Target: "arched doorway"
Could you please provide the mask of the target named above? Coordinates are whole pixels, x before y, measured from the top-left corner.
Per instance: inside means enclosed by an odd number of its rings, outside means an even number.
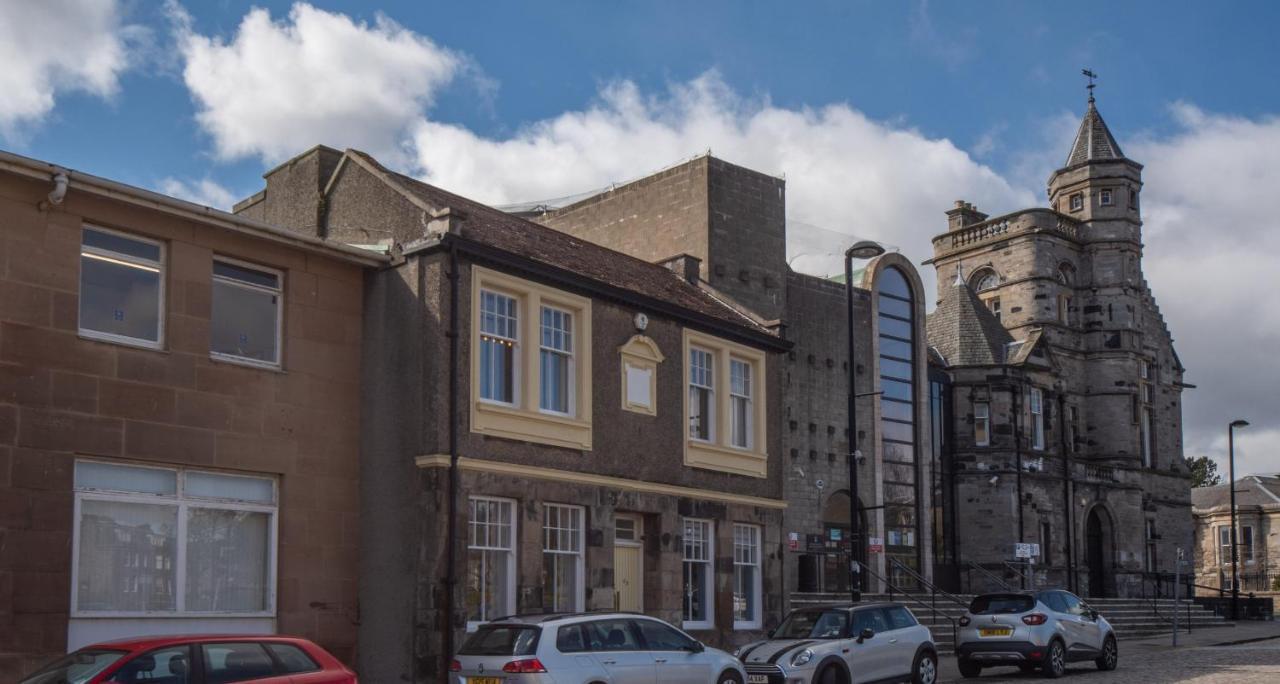
[[[1113,595],[1113,584],[1111,575],[1113,544],[1113,525],[1111,517],[1102,505],[1098,505],[1091,509],[1086,522],[1086,559],[1088,571],[1088,596],[1093,597],[1108,597]]]
[[[844,593],[850,590],[849,558],[851,550],[859,551],[858,560],[866,561],[861,552],[866,548],[859,538],[855,537],[850,522],[850,499],[848,490],[838,490],[829,496],[823,510],[823,537],[826,547],[826,552],[822,557],[822,590],[827,592]],[[866,533],[866,519],[865,510],[860,509],[859,529],[864,537]]]

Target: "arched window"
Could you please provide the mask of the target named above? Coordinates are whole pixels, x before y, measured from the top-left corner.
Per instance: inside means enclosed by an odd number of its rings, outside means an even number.
[[[1060,283],[1069,287],[1074,285],[1075,281],[1075,270],[1074,266],[1064,261],[1059,267],[1057,277]]]
[[[972,289],[976,292],[981,292],[995,288],[999,285],[999,277],[994,270],[987,268],[978,270],[972,277],[970,281]]]
[[[879,425],[886,473],[884,483],[885,543],[887,555],[913,567],[917,566],[918,523],[916,511],[917,456],[916,451],[917,432],[914,422],[916,414],[914,293],[904,273],[892,265],[880,272],[876,284],[878,307],[881,420]]]

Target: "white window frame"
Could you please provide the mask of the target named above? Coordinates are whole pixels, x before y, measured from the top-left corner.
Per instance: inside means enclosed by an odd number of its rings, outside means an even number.
[[[1045,430],[1043,410],[1043,391],[1039,388],[1032,387],[1029,392],[1029,409],[1031,417],[1032,439],[1031,447],[1035,450],[1045,450]]]
[[[554,612],[566,611],[579,612],[585,610],[585,527],[586,509],[582,506],[551,503],[545,503],[543,509],[543,556],[544,570],[548,555],[567,556],[573,557],[576,590],[573,597],[574,605],[565,609],[548,604],[547,596],[543,600],[544,608]],[[563,531],[576,532],[577,548],[572,550],[552,549],[550,542],[551,535]],[[576,525],[572,527],[551,527],[548,523],[550,517],[548,513],[553,509],[558,510],[562,517],[568,514],[570,521],[576,513]]]
[[[704,565],[702,576],[703,585],[702,589],[707,613],[705,620],[686,620],[682,612],[682,629],[689,630],[713,629],[715,624],[715,562],[715,528],[714,521],[706,519],[684,518],[682,523],[682,590],[686,596],[691,595],[691,587],[686,583],[687,571],[684,566],[688,563],[699,563]],[[690,558],[688,536],[690,524],[703,530],[703,535],[699,542],[705,544],[705,558]]]
[[[472,502],[491,502],[510,507],[510,545],[506,547],[498,546],[481,546],[473,544],[473,532],[474,518],[469,517],[467,529],[467,551],[494,551],[505,552],[507,568],[507,604],[502,611],[503,615],[488,616],[483,614],[486,601],[482,595],[479,605],[482,615],[480,620],[467,619],[466,630],[472,632],[480,625],[495,618],[516,613],[518,579],[516,575],[516,553],[518,526],[517,516],[519,509],[516,500],[505,498],[480,495],[468,496],[468,509]],[[463,611],[469,614],[469,609],[464,602]],[[465,562],[470,563],[469,557]]]
[[[1231,565],[1230,550],[1231,545],[1230,530],[1230,525],[1219,525],[1215,527],[1217,540],[1216,546],[1219,565]]]
[[[277,608],[278,558],[279,483],[276,478],[265,475],[248,475],[201,468],[169,467],[93,459],[77,459],[76,463],[95,463],[176,473],[176,491],[174,495],[132,492],[73,486],[74,491],[70,618],[205,618],[210,617],[275,618]],[[88,500],[159,505],[177,508],[176,547],[174,562],[175,611],[84,611],[79,609],[79,566],[82,502]],[[269,516],[268,530],[267,577],[264,583],[267,609],[260,611],[186,611],[187,513],[191,508],[202,508],[263,513]],[[207,473],[222,476],[271,481],[274,504],[270,505],[235,500],[184,495],[185,479],[188,472]]]
[[[571,416],[576,414],[576,388],[578,383],[577,376],[576,351],[577,347],[576,330],[577,312],[563,307],[545,303],[539,306],[538,325],[539,364],[543,353],[549,353],[563,357],[567,366],[567,400],[566,411],[559,411],[541,406],[542,391],[547,381],[539,369],[539,397],[538,410],[543,413],[559,416]],[[565,331],[569,343],[567,350],[544,345],[542,335],[543,327],[542,314],[546,309],[563,315],[569,323]]]
[[[1071,212],[1079,211],[1083,209],[1084,202],[1083,199],[1083,193],[1076,192],[1070,195],[1068,199],[1068,205]]]
[[[221,262],[241,268],[273,275],[277,277],[277,288],[272,288],[254,284],[215,274],[211,277],[211,286],[214,282],[257,292],[273,294],[276,298],[275,344],[273,361],[264,361],[227,353],[210,350],[210,357],[221,361],[252,366],[277,369],[282,366],[284,297],[285,275],[281,270],[225,256],[218,255],[213,257],[212,262]],[[210,317],[211,336],[215,321],[211,310]]]
[[[152,270],[159,275],[157,329],[157,340],[154,341],[84,328],[79,319],[80,304],[77,299],[77,327],[78,335],[85,338],[150,349],[163,349],[165,344],[166,318],[167,271],[166,266],[167,249],[163,241],[87,223],[81,226],[81,238],[79,250],[79,259],[86,257],[107,261],[130,267]],[[84,245],[84,234],[86,230],[95,231],[159,247],[159,261],[153,261],[100,248]],[[83,277],[77,259],[77,298],[82,297]]]
[[[754,615],[748,620],[738,620],[735,607],[733,627],[736,630],[756,630],[762,627],[763,600],[762,589],[762,529],[759,525],[733,523],[734,561],[734,592],[736,597],[738,586],[738,567],[749,567],[754,569],[752,585],[749,589],[754,604]],[[746,561],[742,560],[744,550],[747,555]]]
[[[483,397],[483,386],[476,386],[477,400],[483,403],[511,407],[519,405],[521,396],[521,368],[523,364],[521,357],[520,330],[521,326],[521,298],[517,295],[492,287],[484,286],[478,289],[480,299],[476,304],[475,311],[477,316],[476,331],[480,338],[476,347],[477,355],[484,343],[484,337],[491,338],[499,343],[509,343],[512,349],[511,358],[511,385],[510,390],[511,402]],[[508,316],[512,321],[510,325],[515,331],[515,338],[483,331],[483,298],[487,293],[510,301],[512,314]],[[482,371],[477,377],[483,377]]]
[[[754,449],[754,394],[755,380],[753,376],[754,365],[748,360],[738,358],[731,356],[729,362],[730,372],[729,385],[730,407],[730,418],[729,447],[749,450]],[[734,370],[738,367],[743,368],[746,394],[736,392],[734,386]],[[746,425],[738,426],[737,421],[738,412],[735,405],[739,402],[745,402],[746,409],[745,414]],[[737,443],[737,429],[742,429],[745,436],[745,443]]]
[[[698,388],[705,391],[708,395],[707,408],[707,415],[701,417],[707,421],[706,438],[694,434],[692,423],[687,427],[689,440],[702,443],[714,443],[716,439],[716,415],[719,411],[716,398],[715,383],[718,372],[716,351],[693,345],[689,345],[689,371],[687,382],[691,401],[693,388]],[[703,368],[711,380],[710,384],[703,384],[694,381],[693,374],[694,365],[693,360],[695,354],[706,354],[707,363]],[[692,400],[691,402],[690,418],[692,416]]]
[[[1238,547],[1241,551],[1247,550],[1248,554],[1240,553],[1240,561],[1243,563],[1253,563],[1255,559],[1254,543],[1255,543],[1253,527],[1251,524],[1247,525],[1241,524],[1238,531],[1239,536],[1237,541]],[[1248,543],[1245,543],[1245,530],[1249,530]]]
[[[975,446],[989,446],[991,442],[990,407],[989,402],[974,402],[974,438]],[[979,439],[979,426],[982,425],[981,431],[982,437]]]

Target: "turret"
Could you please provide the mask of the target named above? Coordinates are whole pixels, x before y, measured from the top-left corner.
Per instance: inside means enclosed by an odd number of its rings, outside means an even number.
[[[1139,198],[1142,185],[1142,165],[1126,158],[1097,109],[1094,98],[1090,96],[1088,106],[1064,166],[1053,173],[1047,183],[1050,207],[1081,222],[1092,223],[1088,237],[1094,239],[1123,239],[1140,240]]]

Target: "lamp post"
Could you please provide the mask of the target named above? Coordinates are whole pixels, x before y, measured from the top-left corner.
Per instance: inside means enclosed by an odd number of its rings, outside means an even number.
[[[858,603],[861,598],[860,568],[858,564],[862,545],[858,490],[858,462],[856,407],[856,368],[854,323],[853,276],[852,263],[854,259],[871,259],[884,253],[884,247],[872,241],[859,241],[845,251],[845,288],[847,316],[848,372],[847,425],[849,444],[848,464],[850,495],[850,539],[849,552],[850,594],[851,602]]]
[[[1229,480],[1230,504],[1230,535],[1232,575],[1231,611],[1233,620],[1238,620],[1238,608],[1239,590],[1236,507],[1236,498],[1234,468],[1234,429],[1249,426],[1248,422],[1242,419],[1237,419],[1230,423],[1228,432],[1229,442]]]

